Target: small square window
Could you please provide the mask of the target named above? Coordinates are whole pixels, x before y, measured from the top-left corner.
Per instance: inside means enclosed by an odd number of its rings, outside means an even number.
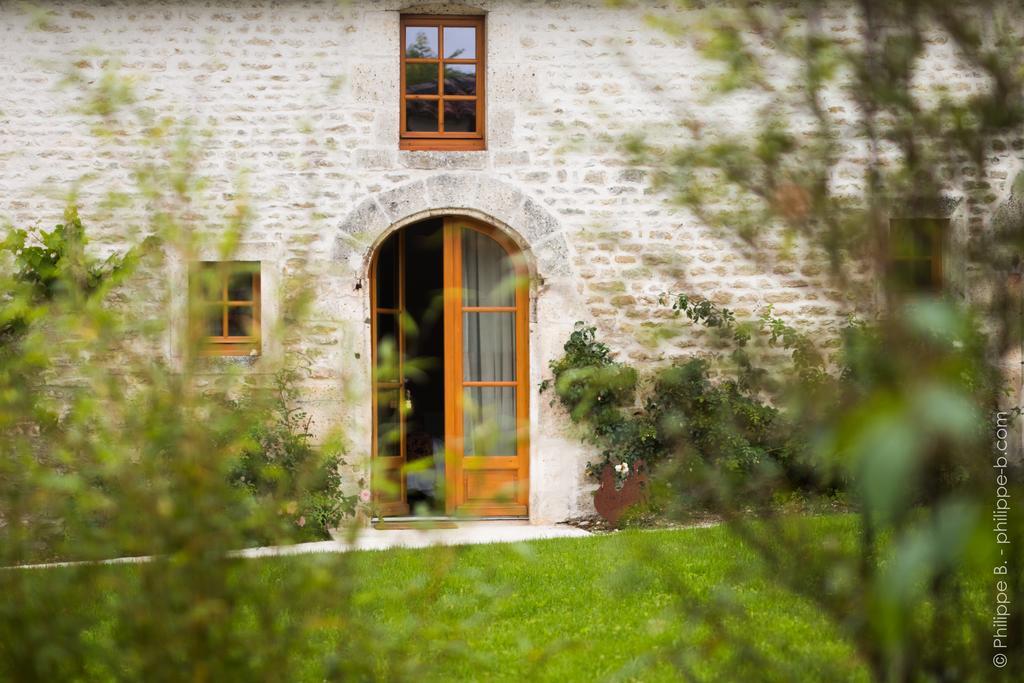
[[[905,294],[937,293],[943,288],[943,248],[944,238],[948,228],[948,221],[944,219],[914,218],[903,218],[890,220],[888,253],[889,259],[889,277],[896,291]]]
[[[484,127],[484,21],[482,16],[445,16],[403,15],[401,19],[401,56],[400,148],[408,150],[481,150],[485,148]]]
[[[225,356],[258,355],[260,351],[260,262],[202,262],[195,265],[190,274],[191,323],[195,334],[201,339],[201,352],[205,355]]]

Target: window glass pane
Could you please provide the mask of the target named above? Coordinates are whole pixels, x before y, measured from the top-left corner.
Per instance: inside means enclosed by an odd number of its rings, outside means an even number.
[[[465,306],[514,306],[515,301],[516,276],[510,257],[498,243],[483,233],[465,227],[462,231],[462,272],[463,302]]]
[[[398,232],[395,232],[385,240],[378,253],[375,277],[376,277],[376,304],[378,308],[398,308],[398,251],[399,241]]]
[[[894,258],[929,258],[931,250],[931,236],[926,226],[920,223],[909,221],[892,222],[890,233],[890,251]]]
[[[253,308],[250,306],[230,306],[228,309],[228,336],[233,336],[246,337],[254,335],[254,321]]]
[[[897,260],[892,263],[892,275],[896,289],[905,292],[925,292],[933,290],[938,286],[933,273],[933,265],[930,261],[922,260]]]
[[[894,219],[890,222],[889,243],[890,273],[895,287],[905,292],[926,292],[940,289],[942,285],[939,265],[941,261],[943,236],[948,228],[948,222],[940,219],[924,218]]]
[[[940,250],[944,235],[948,229],[948,222],[940,219],[894,219],[890,222],[889,245],[891,257],[899,259],[906,258],[931,258],[937,255]]]
[[[228,277],[228,299],[234,301],[250,301],[254,300],[254,277],[252,272],[247,270],[245,271],[231,273]]]
[[[444,68],[444,86],[445,94],[450,95],[476,95],[476,65],[456,64],[446,64]]]
[[[516,456],[516,389],[512,387],[466,387],[464,391],[464,454],[468,456]]]
[[[435,63],[415,63],[411,64],[406,64],[406,93],[416,95],[434,95],[438,94],[438,65]]]
[[[399,388],[392,389],[379,389],[377,395],[377,456],[400,456]]]
[[[438,104],[436,100],[406,100],[406,127],[409,132],[438,132]]]
[[[410,26],[406,28],[406,56],[410,58],[436,58],[438,55],[438,31],[437,27],[416,27]]]
[[[195,297],[200,301],[210,302],[223,300],[223,272],[218,263],[203,263],[192,271],[192,285]]]
[[[464,379],[468,381],[515,381],[515,312],[464,312],[463,317],[463,357]]]
[[[476,59],[476,29],[473,27],[444,27],[444,53],[445,58],[461,59]]]
[[[397,314],[379,314],[377,320],[377,378],[379,382],[397,382],[399,374],[399,356]]]
[[[203,328],[207,336],[213,336],[217,337],[224,336],[223,323],[223,307],[220,305],[207,305],[202,307],[203,314]]]
[[[445,101],[445,132],[476,132],[476,101]]]

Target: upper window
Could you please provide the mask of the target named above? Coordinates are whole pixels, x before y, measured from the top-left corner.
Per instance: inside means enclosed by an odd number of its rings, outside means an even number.
[[[917,218],[904,218],[890,220],[889,249],[889,275],[896,290],[905,293],[932,293],[940,291],[943,285],[943,243],[948,223],[945,219]]]
[[[481,150],[485,148],[484,127],[484,25],[482,16],[431,16],[403,15],[401,19],[401,77],[400,148],[411,150]]]
[[[257,355],[260,350],[260,262],[200,262],[190,273],[191,302],[196,307],[191,318],[197,334],[202,340],[202,352],[209,355]]]

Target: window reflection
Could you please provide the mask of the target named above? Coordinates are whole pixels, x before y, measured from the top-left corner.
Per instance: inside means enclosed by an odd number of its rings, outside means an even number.
[[[406,28],[406,56],[409,58],[437,58],[438,54],[438,31],[437,27],[416,27],[410,26]]]
[[[446,64],[444,71],[444,91],[446,95],[461,95],[468,96],[476,94],[476,65],[454,64]]]
[[[472,27],[458,27],[450,26],[444,28],[444,57],[447,59],[476,59],[476,29]]]

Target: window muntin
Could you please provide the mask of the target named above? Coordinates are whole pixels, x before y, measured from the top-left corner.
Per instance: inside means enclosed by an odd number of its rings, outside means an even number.
[[[414,150],[484,150],[484,25],[482,16],[438,16],[404,15],[401,20],[401,71],[400,148]]]
[[[194,308],[191,318],[202,344],[202,352],[207,355],[229,356],[236,355],[257,355],[260,351],[260,314],[261,302],[259,262],[199,262],[192,270],[190,279],[191,299]]]
[[[943,284],[943,242],[948,226],[948,221],[944,219],[924,218],[900,218],[890,220],[889,245],[889,276],[896,290],[905,293],[933,293],[941,291]]]

